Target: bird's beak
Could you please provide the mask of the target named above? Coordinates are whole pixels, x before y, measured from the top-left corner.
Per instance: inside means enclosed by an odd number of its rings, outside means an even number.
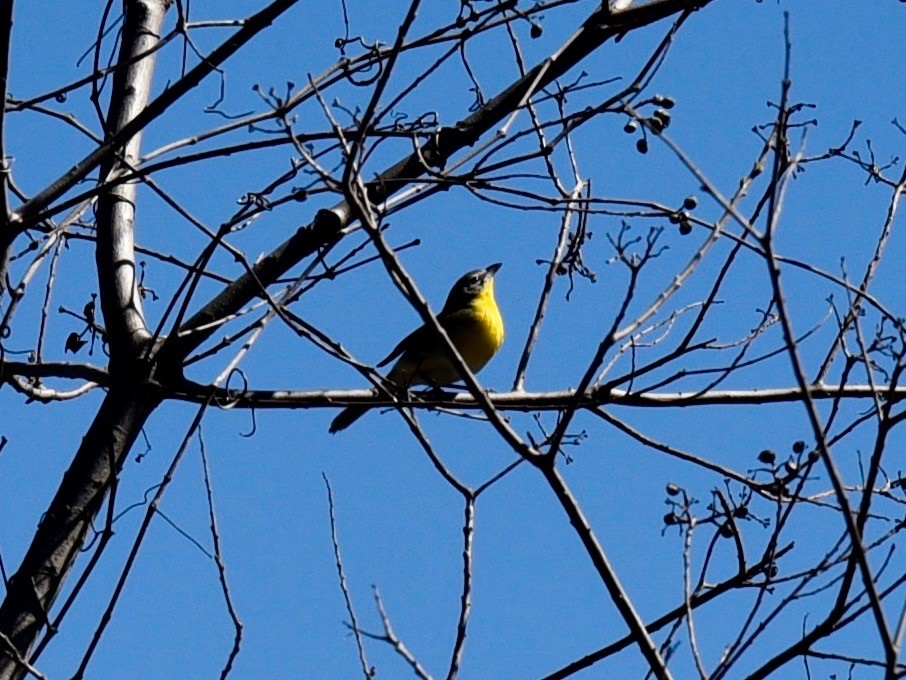
[[[485,270],[488,275],[492,276],[496,275],[497,271],[502,267],[502,263],[496,263],[487,267]]]

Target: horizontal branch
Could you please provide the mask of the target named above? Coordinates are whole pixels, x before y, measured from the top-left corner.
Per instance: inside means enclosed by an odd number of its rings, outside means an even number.
[[[482,408],[471,394],[433,391],[410,394],[408,398],[393,399],[367,390],[232,390],[187,382],[174,389],[163,389],[165,398],[201,404],[213,394],[216,403],[230,408],[303,409],[359,405],[373,407],[403,406],[417,408],[442,408],[475,410]],[[713,391],[702,394],[693,391],[681,392],[630,393],[624,390],[591,389],[584,398],[578,400],[580,408],[614,405],[645,407],[676,407],[789,403],[800,401],[806,397],[798,387]],[[488,398],[498,410],[524,411],[558,410],[566,407],[576,396],[575,389],[544,392],[488,392]],[[906,397],[906,387],[872,389],[870,385],[824,385],[809,388],[809,396],[814,400],[841,398],[848,399],[878,398],[898,401]]]
[[[105,369],[89,364],[62,362],[34,363],[10,361],[0,362],[0,383],[5,382],[14,376],[28,378],[60,378],[86,380],[104,386],[109,383],[109,374]]]
[[[471,394],[433,391],[410,394],[408,399],[393,400],[367,389],[349,390],[230,390],[187,381],[176,388],[163,386],[163,398],[200,404],[213,394],[216,402],[233,408],[291,409],[331,408],[362,405],[378,408],[399,405],[416,408],[445,408],[474,410],[480,408]],[[714,390],[701,395],[695,391],[635,393],[619,390],[592,389],[580,403],[582,408],[613,405],[643,407],[674,407],[792,403],[805,397],[799,387],[781,387],[734,390]],[[0,364],[0,383],[10,381],[13,377],[77,379],[89,381],[104,387],[109,386],[109,373],[95,365],[64,362],[35,363],[6,361]],[[575,398],[575,390],[567,389],[542,392],[513,391],[487,393],[491,403],[499,410],[524,411],[558,410]],[[878,398],[897,401],[906,398],[906,385],[891,389],[881,386],[874,389],[869,385],[825,385],[811,387],[808,395],[813,399],[861,399]]]

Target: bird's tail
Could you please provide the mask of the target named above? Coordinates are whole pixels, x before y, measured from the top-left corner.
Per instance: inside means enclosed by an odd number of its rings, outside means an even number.
[[[345,429],[351,425],[369,410],[366,406],[348,406],[341,411],[333,420],[329,428],[329,432],[333,434]]]
[[[331,423],[328,431],[332,434],[341,431],[347,428],[360,418],[372,407],[363,405],[352,405],[343,409],[334,419]],[[382,389],[373,388],[371,393],[375,396],[386,393],[395,394],[405,393],[405,389],[400,387],[398,383],[394,381],[396,368],[395,366],[387,378],[382,381]]]

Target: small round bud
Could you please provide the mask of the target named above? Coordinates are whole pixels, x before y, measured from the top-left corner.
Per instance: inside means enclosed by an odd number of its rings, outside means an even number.
[[[720,528],[719,532],[722,537],[727,538],[732,538],[734,534],[732,527],[729,523],[724,523]]]
[[[684,199],[683,206],[686,210],[692,210],[696,208],[698,203],[697,199],[694,195],[690,195]]]
[[[799,468],[798,464],[795,461],[789,460],[784,465],[785,469],[789,474],[793,474],[797,473]]]
[[[659,134],[663,131],[666,126],[663,121],[659,118],[654,117],[646,118],[646,123],[653,133]]]
[[[647,154],[649,148],[647,140],[643,138],[637,140],[636,145],[637,151],[642,154]]]
[[[665,524],[669,526],[678,524],[680,520],[675,513],[671,512],[664,515],[663,520]]]
[[[794,453],[799,454],[803,453],[806,447],[805,441],[799,440],[793,444],[792,449]]]
[[[773,450],[767,449],[762,451],[758,455],[758,460],[763,463],[771,465],[775,463],[776,459],[776,454]]]
[[[681,235],[685,236],[691,233],[692,227],[691,223],[687,220],[680,221],[679,232]]]
[[[735,508],[733,512],[733,516],[737,518],[744,518],[748,517],[749,513],[747,506],[740,506]]]
[[[675,104],[675,100],[671,97],[659,94],[657,94],[651,99],[655,104],[664,108],[669,109],[673,108]]]
[[[530,36],[533,40],[541,37],[543,33],[543,29],[540,24],[532,23],[530,30]]]
[[[653,118],[658,120],[662,123],[665,128],[670,124],[671,120],[671,116],[665,109],[659,108],[653,114]]]
[[[668,217],[668,221],[672,224],[679,224],[681,221],[680,212],[673,212]]]
[[[675,496],[679,494],[681,490],[677,484],[673,483],[669,483],[666,488],[666,493],[670,496]]]
[[[628,134],[634,133],[638,128],[638,124],[634,119],[630,119],[624,126],[623,130]]]

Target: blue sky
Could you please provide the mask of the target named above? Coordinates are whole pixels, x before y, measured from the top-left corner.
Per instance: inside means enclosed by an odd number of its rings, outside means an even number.
[[[212,411],[203,426],[230,587],[246,631],[234,678],[346,678],[361,675],[335,570],[323,473],[332,485],[346,575],[362,627],[381,632],[370,589],[377,585],[397,634],[436,678],[445,674],[459,608],[462,500],[438,475],[396,414],[373,411],[345,433],[327,435],[332,409],[257,412]],[[906,7],[893,0],[863,0],[857,12],[849,2],[717,0],[687,21],[649,90],[675,98],[670,136],[725,195],[731,194],[761,146],[751,127],[772,121],[783,71],[783,11],[791,14],[793,100],[816,105],[800,117],[819,119],[801,144],[806,154],[819,154],[844,140],[854,119],[863,121],[854,145],[863,150],[869,137],[881,163],[906,151],[906,137],[890,120],[906,120],[901,47]],[[561,509],[537,472],[524,464],[480,497],[477,504],[473,609],[461,676],[469,678],[537,678],[626,633]],[[588,435],[563,471],[643,619],[652,619],[682,600],[682,538],[676,530],[663,531],[665,484],[675,481],[706,505],[719,477],[644,448],[585,413],[570,428]],[[508,341],[479,378],[490,390],[509,390],[546,270],[535,262],[550,257],[561,218],[556,213],[507,210],[452,189],[391,216],[388,236],[395,245],[421,239],[400,258],[436,311],[452,282],[467,270],[500,261],[498,299],[507,323]],[[233,635],[211,558],[165,521],[157,517],[88,674],[94,678],[216,677]],[[64,404],[28,404],[9,388],[0,390],[0,432],[10,440],[0,455],[0,552],[8,571],[14,570],[101,397],[98,392]],[[854,279],[862,276],[891,194],[848,163],[812,164],[790,187],[776,249],[838,275],[842,257]],[[585,258],[598,280],[578,279],[570,301],[560,280],[525,384],[531,392],[574,387],[617,310],[626,279],[604,236],[620,228],[616,217],[593,216]],[[755,467],[757,451],[771,447],[785,457],[796,439],[812,440],[803,408],[784,406],[612,410],[644,432],[743,472]],[[227,64],[225,111],[234,115],[264,108],[252,85],[284,91],[286,80],[301,84],[336,61],[334,40],[343,33],[339,3],[316,0],[296,6]],[[677,206],[696,193],[702,218],[714,219],[720,211],[659,139],[643,157],[622,129],[626,117],[609,114],[586,125],[575,134],[579,167],[599,197],[647,199]],[[377,263],[319,285],[292,308],[361,359],[373,364],[420,321]],[[9,92],[23,99],[72,80],[86,71],[75,63],[93,40],[101,8],[17,4]],[[159,183],[211,228],[231,217],[242,194],[257,190],[289,167],[290,149],[277,149],[160,173]],[[274,323],[241,366],[254,388],[335,389],[365,387],[362,377]],[[143,516],[139,507],[117,520],[115,538],[61,632],[36,665],[51,678],[69,677],[90,638]],[[90,148],[76,132],[35,116],[10,115],[7,141],[20,187],[33,194]],[[512,462],[515,455],[486,423],[424,413],[422,423],[449,467],[470,485],[478,485]],[[191,405],[165,404],[145,428],[151,451],[127,465],[118,492],[120,508],[139,502],[159,481],[196,411]],[[706,329],[727,343],[748,333],[771,298],[764,262],[743,255]],[[182,532],[211,550],[199,447],[193,443],[160,507]],[[205,242],[149,191],[140,192],[137,240],[145,246],[194,258]],[[471,98],[458,60],[427,81],[403,106],[410,115],[433,109],[443,125],[465,117]],[[633,74],[668,28],[662,23],[603,46],[582,64],[589,81]],[[200,111],[217,97],[218,84],[211,78],[151,127],[143,145],[148,151],[224,121]],[[328,203],[314,199],[270,212],[231,240],[252,260],[273,248]],[[668,252],[647,270],[632,312],[639,313],[705,238],[703,230],[684,238],[664,220],[635,220],[635,234],[662,223]],[[92,252],[86,242],[73,242],[60,261],[52,308],[81,309],[95,287]],[[596,3],[579,2],[544,13],[542,38],[530,40],[527,23],[516,25],[528,64],[535,64],[571,34]],[[494,33],[469,46],[469,58],[485,94],[491,97],[518,75],[504,34]],[[783,273],[796,328],[802,333],[824,319],[833,285],[792,269]],[[832,513],[811,509],[799,513],[789,532],[802,548],[781,567],[793,571],[827,549],[841,529]],[[388,1],[376,16],[372,2],[348,1],[352,33],[390,43],[407,4]],[[896,312],[903,313],[901,266],[905,241],[895,233],[873,291]],[[697,621],[702,640],[719,640],[752,597],[745,593],[706,608]],[[793,385],[788,361],[776,361],[741,372],[725,386],[739,388]],[[700,301],[730,248],[721,242],[668,309]],[[643,659],[631,648],[576,677],[640,677]],[[387,645],[371,641],[367,653],[382,678],[408,677],[409,670]],[[854,484],[871,432],[847,440],[836,454],[845,478]],[[22,322],[4,348],[30,348],[42,298],[33,294],[22,308]],[[254,12],[259,2],[193,2],[194,19],[239,16]],[[802,611],[795,612],[750,653],[752,662],[800,630]],[[871,650],[872,628],[855,625],[834,638],[835,649]],[[809,371],[815,371],[834,332],[827,323],[803,349]],[[52,315],[47,345],[57,360],[75,319]],[[54,106],[98,128],[85,90]],[[419,17],[414,33],[456,13],[456,3],[431,3]],[[165,300],[180,279],[149,261],[149,282]],[[179,48],[162,53],[156,89],[178,77]],[[297,130],[323,130],[325,119],[316,104],[298,110]],[[211,382],[229,359],[221,356],[191,368],[192,379]],[[365,172],[378,172],[406,149],[403,143],[379,150]],[[677,646],[677,677],[694,677],[687,643]],[[369,92],[345,88],[337,94],[344,106],[363,105]],[[194,32],[203,50],[224,39],[222,28]],[[402,59],[397,87],[431,55]],[[775,326],[760,339],[762,352],[779,346],[782,337]],[[529,415],[514,414],[516,431],[538,433]],[[570,101],[575,110],[610,91],[606,87]],[[235,275],[239,267],[222,253],[213,268]],[[156,324],[166,303],[146,301],[148,318]],[[747,525],[753,555],[767,533]],[[729,543],[719,545],[720,568],[733,564]],[[705,657],[715,663],[722,646],[708,642]],[[205,301],[220,285],[205,284],[195,300]],[[242,129],[228,138],[238,143],[251,137]],[[895,456],[902,439],[895,430],[890,450]]]

